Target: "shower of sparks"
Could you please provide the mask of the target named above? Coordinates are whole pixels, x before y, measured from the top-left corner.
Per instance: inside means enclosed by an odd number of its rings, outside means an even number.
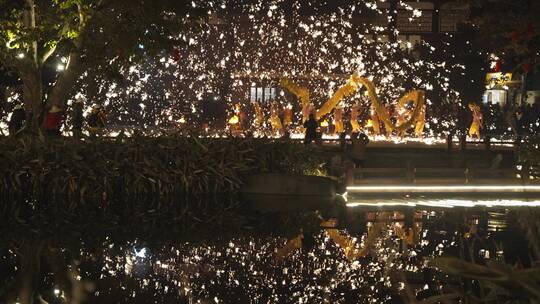
[[[373,79],[382,100],[391,108],[407,90],[420,89],[427,91],[428,117],[425,137],[434,138],[453,128],[455,122],[448,110],[460,101],[460,94],[451,88],[452,75],[465,75],[465,65],[446,62],[439,58],[452,58],[445,49],[438,49],[421,40],[416,45],[404,40],[397,29],[390,29],[398,39],[394,42],[389,37],[389,27],[378,21],[389,19],[386,10],[379,7],[378,0],[340,4],[329,9],[318,1],[292,1],[276,0],[236,1],[222,0],[207,1],[193,0],[192,6],[206,11],[208,16],[201,21],[199,30],[189,30],[177,34],[178,47],[155,57],[148,55],[144,61],[119,68],[124,81],[112,81],[110,75],[100,75],[90,80],[91,73],[84,73],[78,94],[87,97],[88,103],[98,102],[104,105],[110,117],[110,124],[132,128],[157,129],[177,129],[186,126],[200,126],[206,122],[213,135],[224,133],[223,127],[204,114],[202,103],[209,100],[223,103],[224,116],[230,116],[235,103],[244,104],[247,112],[251,111],[250,87],[261,85],[280,89],[279,78],[286,76],[308,87],[315,105],[320,106],[354,73]],[[363,105],[365,116],[369,110],[369,101],[361,91],[343,101],[348,107],[357,102]],[[400,6],[410,13],[409,21],[414,24],[422,13],[401,1]],[[287,106],[286,94],[283,90],[274,97],[283,106]],[[300,125],[300,104],[294,104],[295,124]],[[269,121],[262,130],[255,130],[259,136],[268,135]],[[254,121],[253,113],[249,113],[250,122]],[[138,48],[145,50],[144,41]],[[264,108],[267,120],[269,109]]]

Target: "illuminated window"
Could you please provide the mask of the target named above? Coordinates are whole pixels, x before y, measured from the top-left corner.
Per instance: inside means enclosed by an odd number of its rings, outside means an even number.
[[[483,102],[485,103],[500,104],[505,104],[507,100],[507,92],[504,90],[487,90],[484,94],[483,98]]]
[[[251,87],[250,92],[250,100],[251,102],[255,102],[257,101],[256,97],[257,95],[256,91],[256,87]]]
[[[398,35],[398,39],[400,46],[401,49],[404,50],[411,49],[415,47],[419,44],[421,43],[421,36],[419,35]]]
[[[276,98],[276,92],[277,92],[276,88],[266,87],[251,87],[250,90],[250,101],[253,102],[258,102],[262,103],[264,102],[268,103]]]

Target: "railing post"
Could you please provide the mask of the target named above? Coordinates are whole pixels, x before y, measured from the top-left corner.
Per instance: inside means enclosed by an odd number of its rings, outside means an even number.
[[[470,182],[471,176],[471,172],[470,168],[466,167],[468,168],[465,168],[464,173],[465,180],[465,184],[469,184]]]

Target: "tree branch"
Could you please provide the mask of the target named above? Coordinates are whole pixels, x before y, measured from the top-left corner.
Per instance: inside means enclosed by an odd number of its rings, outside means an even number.
[[[34,0],[26,0],[27,8],[25,8],[23,15],[23,23],[25,27],[31,30],[35,30],[36,26],[35,5]],[[38,45],[36,40],[34,39],[31,43],[31,54],[30,54],[33,60],[33,64],[38,65]]]
[[[57,44],[50,48],[44,53],[39,62],[40,65],[43,65],[49,58],[49,57],[53,55],[57,48],[58,43],[60,43],[65,35],[67,34],[70,28],[69,22],[66,21],[62,27],[62,28],[58,35],[59,36],[59,40]]]
[[[50,57],[51,56],[53,55],[57,48],[57,45],[55,45],[47,50],[43,55],[39,61],[39,65],[43,65]]]

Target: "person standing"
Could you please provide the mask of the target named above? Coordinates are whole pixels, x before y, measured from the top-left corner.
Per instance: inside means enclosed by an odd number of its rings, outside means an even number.
[[[483,127],[483,117],[480,106],[477,105],[473,103],[472,102],[469,106],[469,107],[472,113],[472,122],[471,126],[469,130],[469,134],[471,138],[475,138],[480,139],[480,131]]]
[[[410,110],[406,108],[401,108],[403,109],[395,109],[394,112],[395,117],[396,121],[396,126],[400,126],[405,124],[406,123],[408,119],[408,115],[410,114]],[[402,129],[396,129],[396,135],[401,139],[403,139],[406,134],[407,131]]]
[[[262,108],[258,102],[254,102],[253,104],[255,112],[255,118],[253,126],[254,127],[254,131],[259,131],[263,128],[264,120],[264,114]]]
[[[345,132],[344,128],[343,119],[343,115],[344,111],[342,106],[340,104],[334,111],[334,117],[335,133],[339,135],[340,136]]]
[[[381,129],[379,117],[375,108],[374,109],[373,105],[370,111],[370,119],[368,120],[367,127],[371,131],[373,135],[380,135],[381,133]]]
[[[308,119],[309,121],[309,115],[313,113],[312,108],[313,110],[312,104],[310,103],[304,103],[302,107],[302,120],[304,124]]]
[[[283,114],[284,112],[283,118],[284,116],[283,121],[284,127],[288,130],[291,126],[293,121],[293,117],[292,106],[289,102],[289,104],[283,108]]]
[[[311,144],[313,141],[317,139],[317,132],[318,124],[315,118],[313,113],[309,114],[309,118],[305,123],[304,121],[305,135],[304,144],[307,145]]]
[[[54,105],[53,105],[47,114],[46,117],[44,125],[44,129],[46,134],[53,136],[61,136],[61,128],[64,120],[62,111],[58,106]]]
[[[9,133],[10,135],[14,135],[22,129],[26,120],[26,114],[24,108],[22,104],[19,104],[14,107],[10,120],[8,124]]]
[[[423,105],[421,109],[415,125],[415,133],[416,137],[421,138],[423,135],[425,126],[426,118],[426,105]]]
[[[356,104],[354,104],[351,111],[350,122],[352,130],[352,136],[353,138],[357,136],[360,132],[360,125],[358,121],[359,114],[360,110],[360,106],[357,102]]]
[[[270,114],[271,112],[270,119],[270,123],[272,127],[273,135],[277,137],[279,137],[283,135],[283,126],[280,118],[279,107],[278,103],[275,100],[271,105],[271,109]]]

